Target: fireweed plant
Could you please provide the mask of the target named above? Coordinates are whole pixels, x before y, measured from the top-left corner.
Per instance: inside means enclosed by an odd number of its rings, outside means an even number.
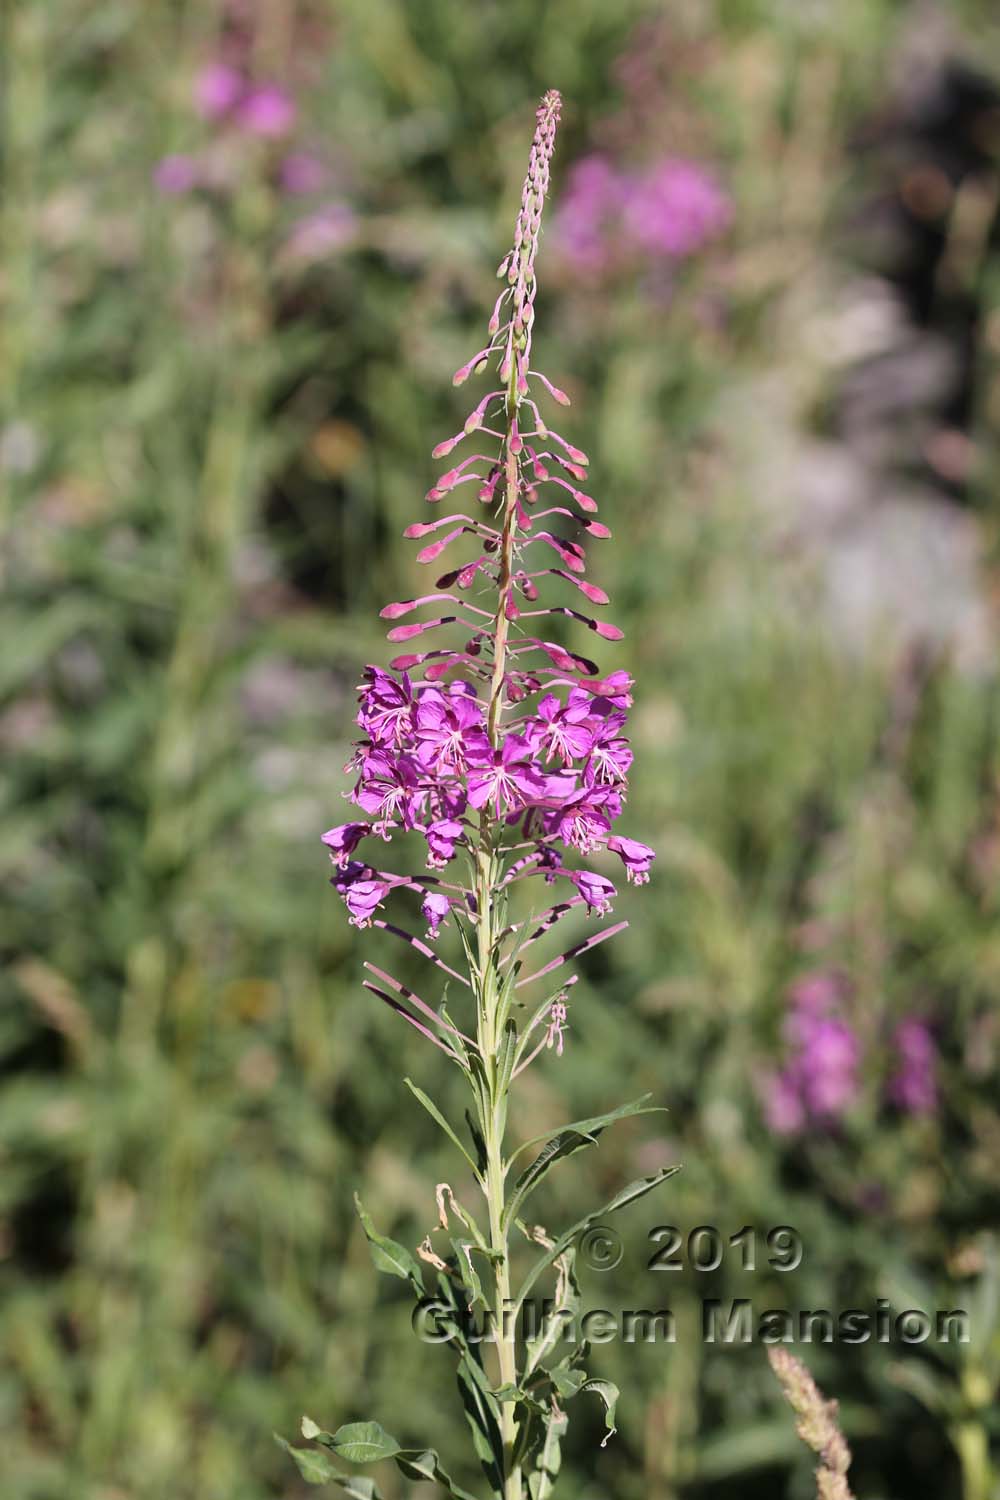
[[[620,630],[566,605],[542,602],[541,588],[553,577],[574,587],[589,605],[603,607],[608,595],[586,579],[582,537],[608,538],[585,491],[588,457],[545,423],[536,394],[568,406],[568,397],[531,365],[538,240],[560,105],[554,90],[541,101],[512,247],[497,271],[504,284],[489,322],[489,340],[454,376],[455,385],[493,368],[497,375],[458,433],[433,449],[439,459],[466,442],[473,448],[427,492],[433,506],[463,487],[473,485],[478,507],[409,526],[405,536],[424,541],[417,561],[431,565],[458,541],[470,538],[475,552],[438,577],[434,592],[386,606],[381,615],[393,622],[432,606],[436,617],[392,626],[389,641],[409,644],[452,627],[450,640],[364,669],[357,720],[364,735],[351,762],[358,818],[324,833],[350,923],[391,932],[428,960],[460,999],[432,1006],[406,985],[369,962],[367,986],[462,1071],[471,1095],[467,1145],[431,1098],[407,1080],[413,1093],[464,1158],[483,1197],[463,1203],[446,1182],[437,1187],[438,1228],[449,1238],[451,1254],[440,1255],[427,1238],[415,1254],[377,1231],[359,1200],[358,1210],[377,1268],[407,1281],[436,1333],[457,1355],[459,1386],[476,1450],[492,1494],[504,1500],[546,1500],[558,1472],[569,1398],[587,1391],[603,1401],[608,1435],[613,1432],[617,1388],[585,1373],[586,1344],[566,1344],[561,1334],[580,1297],[574,1266],[577,1238],[587,1226],[650,1191],[677,1170],[669,1166],[632,1183],[583,1220],[555,1236],[525,1217],[530,1195],[557,1161],[595,1143],[611,1121],[647,1110],[647,1097],[541,1135],[508,1152],[505,1133],[513,1084],[542,1053],[563,1050],[574,958],[622,930],[625,921],[605,926],[534,970],[529,950],[571,911],[605,917],[617,892],[609,879],[576,863],[605,847],[621,858],[627,880],[645,883],[654,852],[642,842],[612,832],[623,807],[632,754],[625,733],[632,681],[623,670],[602,678],[593,661],[544,637],[548,618],[565,615],[609,642],[622,638]],[[318,1446],[291,1450],[307,1480],[335,1483],[366,1500],[378,1495],[372,1481],[342,1471],[328,1455],[356,1464],[392,1457],[409,1479],[433,1479],[461,1500],[472,1498],[449,1478],[434,1451],[404,1449],[375,1422],[355,1422],[328,1434],[306,1417],[302,1432]],[[372,848],[401,831],[422,835],[430,874],[398,875],[379,868]],[[421,938],[380,914],[396,894],[419,905],[427,930]],[[550,1312],[527,1333],[526,1300],[544,1275],[556,1279]],[[445,963],[432,945],[445,925],[457,930],[464,949],[465,971]],[[534,1260],[518,1284],[513,1277],[511,1241],[530,1245]],[[507,907],[516,887],[535,891],[527,917],[511,921]]]

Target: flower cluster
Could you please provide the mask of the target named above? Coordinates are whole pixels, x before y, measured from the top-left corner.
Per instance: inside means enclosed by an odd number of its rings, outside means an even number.
[[[565,865],[566,856],[607,848],[621,859],[628,880],[645,883],[654,854],[648,845],[613,832],[624,805],[632,753],[625,732],[632,682],[624,670],[601,677],[595,663],[554,639],[540,621],[570,619],[608,642],[621,639],[622,631],[567,602],[543,602],[542,587],[568,588],[597,610],[610,603],[605,592],[587,580],[583,538],[607,538],[595,500],[580,487],[587,477],[588,456],[546,423],[535,397],[541,391],[560,405],[570,404],[567,395],[531,366],[536,251],[560,99],[546,95],[540,110],[512,248],[497,271],[504,284],[489,322],[489,341],[454,376],[456,386],[496,362],[497,385],[477,402],[460,431],[433,449],[440,459],[464,442],[475,449],[435,482],[425,498],[433,505],[471,484],[476,506],[408,527],[405,536],[423,542],[417,561],[429,566],[466,538],[473,552],[449,563],[428,594],[387,605],[381,615],[392,622],[430,610],[430,617],[391,626],[387,639],[400,646],[448,630],[446,643],[397,655],[386,669],[368,666],[361,686],[358,722],[364,735],[350,764],[358,779],[349,795],[362,816],[323,835],[337,869],[333,879],[354,924],[366,927],[395,886],[419,892],[430,938],[453,911],[475,920],[487,892],[459,881],[448,869],[460,855],[493,860],[497,891],[534,876],[549,884],[564,877],[574,889],[543,918],[549,925],[573,906],[608,913],[616,888],[603,873]],[[354,856],[361,843],[403,831],[422,834],[430,875],[400,878]]]

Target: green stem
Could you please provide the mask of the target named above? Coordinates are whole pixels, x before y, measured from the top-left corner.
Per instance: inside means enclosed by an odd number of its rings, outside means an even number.
[[[500,1385],[516,1385],[518,1377],[515,1327],[508,1317],[510,1298],[509,1248],[504,1221],[506,1171],[503,1149],[506,1121],[508,1086],[499,1081],[497,1063],[503,1028],[498,956],[498,916],[494,901],[499,868],[494,841],[494,825],[486,807],[480,816],[476,884],[478,957],[479,1045],[486,1066],[489,1098],[483,1102],[482,1121],[486,1151],[485,1192],[488,1202],[490,1247],[494,1252],[494,1313]],[[499,594],[493,634],[494,655],[487,723],[489,737],[495,749],[502,743],[502,714],[509,624],[506,611],[512,586],[519,462],[509,445],[518,405],[512,371],[506,394],[507,433],[505,441],[505,508],[499,559]],[[518,1430],[515,1402],[506,1400],[500,1405],[503,1452],[503,1500],[523,1500],[521,1468],[513,1459]]]

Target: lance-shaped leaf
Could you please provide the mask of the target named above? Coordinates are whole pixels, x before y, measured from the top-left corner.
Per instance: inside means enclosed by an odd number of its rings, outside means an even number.
[[[517,1156],[542,1142],[548,1142],[557,1138],[565,1132],[573,1132],[587,1137],[596,1142],[601,1132],[609,1125],[621,1119],[654,1112],[666,1112],[665,1107],[649,1105],[647,1101],[652,1097],[652,1093],[647,1093],[608,1112],[569,1123],[552,1131],[541,1133],[525,1142],[512,1153],[508,1165],[512,1164]]]
[[[562,1234],[537,1262],[528,1275],[517,1296],[513,1310],[516,1317],[526,1297],[542,1273],[557,1260],[574,1240],[579,1235],[606,1215],[614,1212],[639,1199],[672,1176],[680,1169],[674,1164],[648,1176],[635,1180],[622,1189],[608,1202],[578,1221]]]
[[[433,1102],[409,1077],[405,1077],[404,1081],[406,1085],[430,1115],[458,1149],[468,1162],[476,1177],[477,1181],[481,1181],[479,1167],[463,1144],[455,1131]]]
[[[357,1213],[371,1248],[372,1259],[376,1269],[409,1281],[418,1296],[423,1298],[425,1290],[420,1266],[410,1251],[391,1238],[380,1234],[375,1228],[357,1193],[353,1196]]]
[[[572,1154],[578,1150],[595,1143],[595,1137],[565,1128],[549,1141],[539,1154],[519,1176],[503,1209],[502,1224],[505,1229],[516,1220],[522,1205],[550,1168],[556,1161]]]
[[[528,1477],[528,1487],[531,1500],[547,1500],[552,1492],[561,1467],[561,1440],[568,1429],[568,1416],[553,1402],[546,1421],[544,1438],[536,1460],[535,1469]]]

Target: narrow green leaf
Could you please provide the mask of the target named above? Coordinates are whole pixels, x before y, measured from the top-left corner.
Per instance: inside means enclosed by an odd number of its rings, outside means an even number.
[[[523,1203],[555,1162],[590,1145],[596,1144],[597,1136],[585,1135],[573,1129],[564,1129],[553,1136],[535,1159],[520,1175],[503,1210],[502,1224],[505,1229],[514,1221]]]
[[[667,1112],[664,1106],[648,1106],[647,1101],[653,1096],[648,1092],[638,1098],[600,1115],[571,1122],[552,1131],[546,1132],[530,1139],[517,1148],[510,1158],[510,1164],[522,1153],[542,1142],[546,1142],[565,1132],[573,1132],[594,1137],[610,1124],[620,1119],[655,1112]]]
[[[546,1500],[552,1491],[561,1467],[561,1440],[568,1428],[568,1416],[554,1404],[546,1422],[545,1437],[537,1459],[534,1472],[528,1476],[528,1486],[531,1500]]]
[[[502,1096],[508,1088],[516,1057],[518,1037],[516,1022],[509,1018],[505,1023],[497,1054],[497,1082],[496,1089],[498,1097]]]
[[[405,1077],[403,1081],[425,1109],[466,1159],[476,1176],[477,1181],[481,1180],[479,1168],[453,1128],[431,1100],[409,1077]]]

